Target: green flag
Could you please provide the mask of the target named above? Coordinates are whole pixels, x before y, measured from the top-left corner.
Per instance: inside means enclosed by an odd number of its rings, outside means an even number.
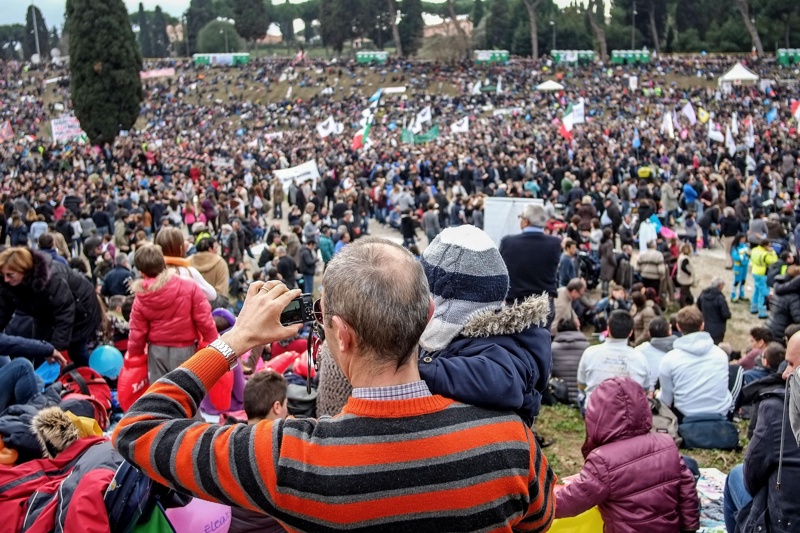
[[[408,129],[403,129],[401,135],[401,142],[405,144],[414,144],[415,137],[413,133]]]
[[[414,144],[420,144],[429,142],[433,141],[439,137],[439,127],[440,126],[436,125],[424,134],[416,135],[414,138]]]

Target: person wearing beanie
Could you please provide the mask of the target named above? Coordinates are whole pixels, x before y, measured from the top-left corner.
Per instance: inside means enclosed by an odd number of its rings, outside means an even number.
[[[511,306],[504,306],[509,286],[509,275],[503,259],[491,238],[483,231],[470,225],[446,229],[436,237],[423,254],[422,262],[433,300],[433,314],[420,340],[419,372],[433,393],[469,404],[501,410],[515,410],[529,425],[539,412],[541,396],[550,375],[551,359],[550,332],[545,328],[550,308],[548,294],[535,295]]]

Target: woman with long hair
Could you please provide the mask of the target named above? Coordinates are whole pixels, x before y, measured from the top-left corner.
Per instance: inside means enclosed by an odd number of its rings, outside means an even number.
[[[155,244],[160,246],[168,269],[183,278],[190,279],[196,282],[205,296],[210,301],[214,301],[217,297],[217,293],[213,286],[206,281],[202,275],[185,257],[188,247],[186,239],[180,229],[173,227],[165,227],[156,235]]]

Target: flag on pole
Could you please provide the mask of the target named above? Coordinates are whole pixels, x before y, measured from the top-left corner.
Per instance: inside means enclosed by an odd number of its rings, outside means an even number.
[[[697,123],[697,118],[691,102],[687,102],[687,104],[681,109],[681,113],[688,118],[691,125],[693,126]]]
[[[332,134],[338,134],[342,133],[343,129],[343,125],[341,123],[337,123],[331,115],[326,120],[317,124],[316,129],[321,138],[323,139]]]
[[[731,125],[730,129],[734,136],[735,135],[739,135],[739,132],[738,117],[736,112],[733,112],[731,119]]]
[[[662,123],[660,128],[660,132],[665,135],[667,135],[670,139],[674,139],[674,129],[673,125],[672,118],[669,113],[664,113],[662,119]]]
[[[290,100],[292,96],[293,88],[293,86],[289,86],[287,92],[285,100]]]
[[[765,118],[768,125],[769,124],[770,124],[778,118],[778,112],[776,108],[771,108],[767,113]]]
[[[351,149],[354,150],[367,146],[369,143],[369,139],[368,137],[372,122],[371,121],[366,124],[366,126],[358,130],[355,135],[351,144]]]
[[[479,78],[472,86],[471,91],[471,95],[477,95],[481,94],[482,81]]]
[[[575,124],[584,123],[585,121],[585,105],[583,101],[574,105],[570,105],[562,118],[559,132],[564,137],[568,139],[573,138],[571,133]]]
[[[792,116],[799,124],[800,122],[800,101],[794,100],[792,100],[790,106]]]
[[[697,117],[697,118],[700,122],[704,124],[708,122],[710,118],[710,114],[704,109],[702,108],[698,108]]]
[[[745,122],[747,126],[747,132],[745,136],[745,143],[748,148],[752,149],[755,145],[755,138],[754,133],[753,122],[752,117],[748,116]]]
[[[632,146],[633,148],[638,150],[640,148],[641,144],[640,134],[639,133],[638,128],[634,128],[634,136],[632,142]]]
[[[672,115],[672,119],[674,130],[679,130],[680,128],[680,124],[678,118],[677,112],[673,109]]]
[[[420,126],[425,123],[432,121],[432,114],[430,106],[427,106],[416,114],[416,124]]]
[[[708,120],[708,138],[713,141],[720,142],[724,142],[725,138],[723,134],[714,127],[713,121]]]
[[[451,124],[450,129],[452,133],[469,133],[469,117],[465,117]]]
[[[502,76],[498,76],[498,81],[496,89],[497,94],[502,94]]]
[[[384,88],[380,88],[370,97],[369,101],[370,103],[377,102],[379,101],[382,95],[383,89]]]
[[[14,138],[14,133],[10,121],[7,120],[0,125],[0,143],[10,140]]]
[[[730,125],[726,128],[725,139],[725,145],[727,149],[730,156],[732,157],[736,152],[736,144],[733,137]]]

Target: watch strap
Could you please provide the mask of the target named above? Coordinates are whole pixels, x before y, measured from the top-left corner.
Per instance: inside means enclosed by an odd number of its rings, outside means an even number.
[[[238,364],[238,358],[234,350],[226,343],[219,338],[214,341],[208,345],[209,348],[213,348],[223,355],[226,359],[229,365],[229,369],[234,369]]]

